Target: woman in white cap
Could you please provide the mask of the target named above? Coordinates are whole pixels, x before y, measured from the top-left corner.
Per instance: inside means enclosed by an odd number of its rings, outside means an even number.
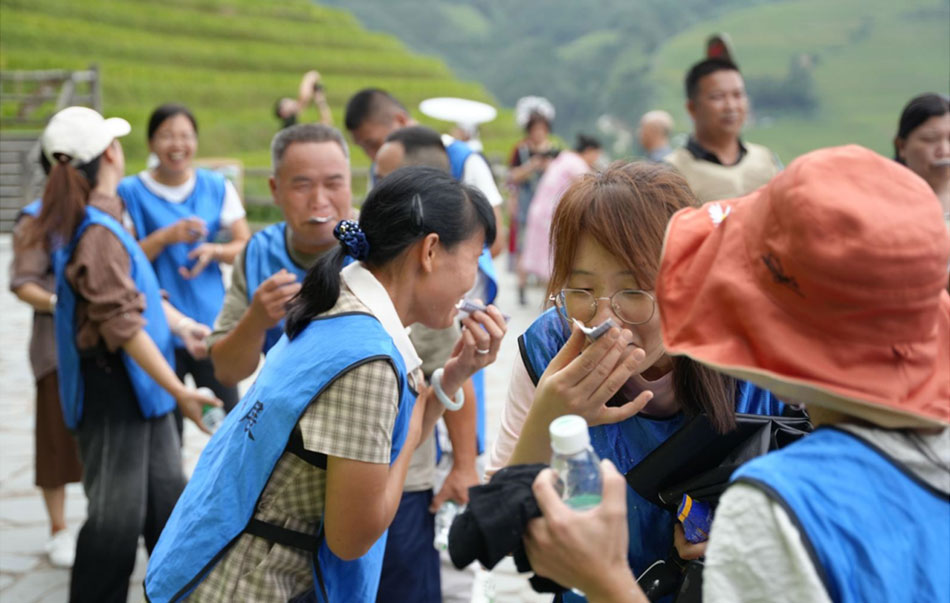
[[[924,181],[895,163],[858,146],[819,150],[798,159],[766,186],[746,197],[681,211],[670,221],[657,286],[664,340],[670,353],[683,355],[805,405],[818,429],[798,442],[745,464],[732,477],[733,483],[720,499],[708,546],[703,577],[704,602],[777,601],[841,602],[876,601],[950,601],[950,296],[945,290],[950,244],[933,192]],[[545,519],[531,523],[526,544],[535,571],[566,585],[582,588],[592,601],[645,601],[622,557],[628,535],[623,528],[623,478],[605,462],[605,505],[581,516],[564,507],[542,473],[534,485]]]
[[[76,432],[84,468],[83,483],[89,501],[86,521],[79,534],[71,584],[71,601],[125,601],[140,534],[151,551],[185,483],[181,467],[180,442],[171,411],[177,406],[200,427],[202,404],[220,406],[220,401],[186,388],[174,373],[170,324],[181,324],[181,314],[162,300],[154,271],[132,235],[119,224],[124,207],[115,190],[124,173],[124,156],[117,138],[130,133],[129,123],[119,118],[106,119],[91,109],[72,106],[54,115],[42,136],[43,151],[52,165],[32,236],[52,252],[57,294],[55,317],[60,393],[66,425]],[[205,330],[189,329],[176,333],[193,347],[199,345]]]

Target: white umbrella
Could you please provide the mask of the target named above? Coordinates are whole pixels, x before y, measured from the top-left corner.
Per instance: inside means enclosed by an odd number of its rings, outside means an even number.
[[[463,126],[474,126],[494,120],[497,115],[497,110],[491,105],[481,102],[467,99],[451,97],[438,97],[424,100],[420,103],[419,108],[422,113],[430,117],[459,124]]]

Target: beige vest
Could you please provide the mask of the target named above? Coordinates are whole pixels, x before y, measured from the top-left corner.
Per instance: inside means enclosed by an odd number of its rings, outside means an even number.
[[[751,192],[765,184],[779,171],[771,151],[763,146],[745,142],[747,152],[737,164],[730,166],[725,166],[708,161],[697,159],[685,148],[678,148],[665,157],[665,161],[673,165],[684,177],[699,200],[703,202],[739,197]]]

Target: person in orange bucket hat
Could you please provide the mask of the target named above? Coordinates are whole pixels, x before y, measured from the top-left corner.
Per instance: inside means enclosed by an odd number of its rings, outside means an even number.
[[[816,151],[801,158],[770,183],[744,198],[713,203],[674,215],[668,228],[657,290],[664,340],[669,353],[689,356],[719,370],[766,387],[783,399],[800,399],[886,427],[938,426],[950,422],[950,313],[947,296],[936,294],[947,279],[948,237],[942,227],[939,202],[924,181],[862,147],[850,146]]]
[[[950,244],[938,201],[923,179],[865,148],[848,146],[811,152],[795,161],[767,185],[744,197],[677,212],[668,227],[656,290],[666,349],[766,388],[787,401],[804,404],[818,427],[814,433],[783,449],[751,461],[736,471],[717,508],[706,554],[703,587],[703,601],[948,601],[950,594],[950,297],[946,290]],[[534,570],[561,583],[584,589],[591,601],[645,601],[623,559],[613,560],[604,542],[624,538],[616,507],[624,505],[613,485],[623,478],[605,466],[604,505],[584,516],[567,509],[557,498],[543,472],[533,486],[544,516],[530,525],[526,545]],[[596,550],[600,556],[596,564],[584,560]]]

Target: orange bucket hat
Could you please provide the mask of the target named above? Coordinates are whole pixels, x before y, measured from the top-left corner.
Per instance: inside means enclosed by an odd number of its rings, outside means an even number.
[[[814,151],[797,159],[767,185],[740,199],[715,202],[677,212],[668,225],[656,290],[666,350],[769,389],[782,399],[822,406],[890,428],[940,426],[950,423],[950,295],[946,292],[950,239],[943,223],[940,203],[924,180],[897,163],[856,145]]]

